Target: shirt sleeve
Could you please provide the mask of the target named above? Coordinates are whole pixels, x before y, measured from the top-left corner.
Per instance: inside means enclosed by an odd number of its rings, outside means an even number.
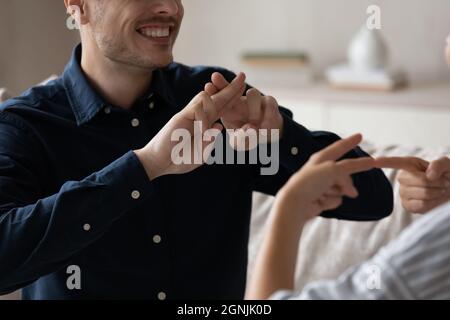
[[[443,300],[450,299],[450,253],[450,235],[448,231],[450,227],[450,203],[431,212],[425,217],[420,219],[408,228],[396,239],[387,246],[379,251],[372,259],[356,267],[350,269],[337,280],[323,281],[313,283],[308,285],[300,292],[280,291],[274,294],[270,299],[279,300],[341,300],[345,299],[362,300],[374,299],[405,300],[421,299],[426,300],[438,299]]]
[[[33,282],[40,277],[55,271],[64,266],[68,260],[101,237],[114,222],[129,211],[143,203],[153,193],[153,186],[136,155],[131,151],[101,170],[80,181],[67,181],[56,194],[45,196],[40,184],[39,167],[43,161],[36,152],[36,142],[26,128],[12,116],[3,111],[0,115],[0,236],[0,293],[11,292]]]
[[[405,285],[393,269],[382,261],[376,259],[349,270],[336,280],[321,281],[312,283],[308,285],[300,292],[295,292],[283,290],[276,293],[269,299],[274,300],[372,300],[403,299],[412,299],[414,298],[411,292],[405,290]]]

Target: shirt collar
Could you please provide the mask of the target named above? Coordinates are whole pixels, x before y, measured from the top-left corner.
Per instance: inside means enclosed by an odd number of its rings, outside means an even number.
[[[82,125],[93,119],[105,106],[110,104],[96,92],[88,81],[80,65],[82,48],[80,43],[74,50],[71,58],[65,69],[62,77],[67,94],[78,125]],[[168,105],[173,108],[176,108],[173,97],[173,93],[170,89],[170,81],[165,73],[164,69],[158,69],[153,72],[152,84],[148,93],[141,99],[148,99],[152,97],[157,96],[163,100]]]

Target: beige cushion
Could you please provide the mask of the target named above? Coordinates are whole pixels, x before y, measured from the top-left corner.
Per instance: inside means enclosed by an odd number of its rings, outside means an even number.
[[[374,222],[362,222],[340,221],[332,219],[317,218],[305,226],[301,239],[297,266],[296,289],[302,289],[307,283],[317,280],[333,279],[337,277],[350,267],[370,258],[376,252],[399,234],[403,229],[420,216],[411,214],[405,211],[401,205],[398,193],[397,170],[384,170],[393,185],[395,197],[394,211],[388,218]],[[255,193],[254,200],[249,249],[249,278],[253,269],[254,262],[262,239],[265,222],[273,202],[273,197]],[[435,149],[426,149],[397,147],[375,148],[369,144],[363,148],[375,156],[416,156],[431,160],[444,156],[450,156],[450,147]]]

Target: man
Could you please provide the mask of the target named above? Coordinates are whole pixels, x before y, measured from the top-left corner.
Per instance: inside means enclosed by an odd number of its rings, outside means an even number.
[[[80,27],[81,45],[77,47],[62,77],[43,87],[33,88],[20,97],[12,100],[0,107],[0,292],[5,293],[22,288],[24,299],[88,299],[92,298],[187,299],[239,299],[244,297],[252,190],[273,194],[306,162],[310,155],[340,138],[325,132],[311,132],[292,121],[288,111],[280,108],[273,97],[263,97],[257,90],[246,87],[244,74],[235,75],[226,70],[202,67],[192,68],[172,62],[172,51],[183,17],[182,0],[65,0],[65,4],[77,18]],[[279,145],[280,167],[276,176],[261,176],[262,164],[230,165],[189,163],[175,164],[171,155],[175,145],[170,136],[177,130],[194,134],[197,121],[217,138],[222,137],[221,130],[271,129],[281,133],[281,140],[269,135],[268,142]],[[392,211],[392,189],[380,169],[354,176],[354,181],[361,193],[358,199],[346,201],[340,209],[323,213],[327,217],[357,220],[371,220],[386,217]],[[367,155],[357,148],[347,153],[346,158],[356,158]],[[190,147],[202,153],[207,151],[208,144],[195,145],[192,140]]]

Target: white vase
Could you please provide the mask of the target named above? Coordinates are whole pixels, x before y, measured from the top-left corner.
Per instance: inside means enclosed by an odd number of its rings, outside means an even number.
[[[385,68],[387,66],[388,58],[388,52],[387,47],[378,30],[370,30],[364,25],[353,39],[348,52],[348,57],[350,64],[355,70],[364,71],[377,70]]]

